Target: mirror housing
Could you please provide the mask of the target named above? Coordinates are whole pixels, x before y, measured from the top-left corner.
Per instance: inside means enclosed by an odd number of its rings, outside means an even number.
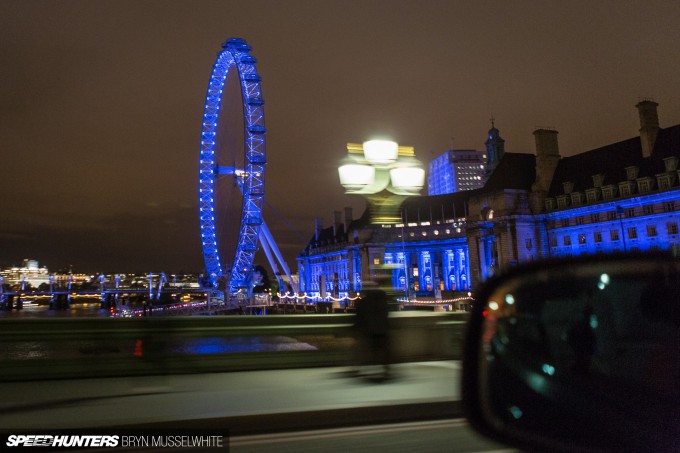
[[[513,269],[486,282],[477,295],[466,335],[463,362],[462,394],[466,415],[475,428],[489,437],[529,451],[633,451],[680,452],[680,261],[668,255],[596,255],[563,260],[543,261]]]

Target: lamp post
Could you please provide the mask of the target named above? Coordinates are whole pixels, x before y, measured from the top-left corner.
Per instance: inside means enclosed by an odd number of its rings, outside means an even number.
[[[401,205],[406,198],[410,196],[418,195],[424,184],[425,172],[420,161],[415,158],[414,148],[410,147],[400,147],[396,142],[381,140],[373,140],[358,144],[347,144],[348,155],[338,169],[341,184],[345,189],[347,194],[362,195],[366,200],[371,224],[394,224],[403,223],[400,211]],[[408,300],[409,278],[405,250],[404,253],[405,281],[404,289]],[[402,248],[403,246],[403,224],[402,226]]]
[[[356,194],[364,196],[367,200],[371,223],[380,224],[394,224],[402,221],[399,211],[402,202],[409,196],[418,195],[424,184],[425,173],[421,163],[415,157],[413,147],[400,147],[396,142],[381,140],[371,140],[361,144],[347,144],[348,156],[338,170],[341,185],[345,188],[347,194]]]
[[[624,208],[620,206],[616,206],[616,212],[619,219],[620,227],[621,231],[621,235],[623,243],[624,252],[627,252],[627,248],[625,236],[625,233],[622,220],[624,213]]]

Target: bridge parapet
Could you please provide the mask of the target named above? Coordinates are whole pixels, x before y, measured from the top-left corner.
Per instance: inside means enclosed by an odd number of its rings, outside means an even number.
[[[109,318],[80,318],[3,320],[0,337],[3,347],[0,351],[0,381],[59,379],[185,373],[193,373],[348,365],[352,362],[356,345],[353,314],[306,315],[161,317],[113,319]],[[389,320],[392,343],[392,357],[395,362],[460,359],[465,313],[436,313],[402,312],[392,314]]]

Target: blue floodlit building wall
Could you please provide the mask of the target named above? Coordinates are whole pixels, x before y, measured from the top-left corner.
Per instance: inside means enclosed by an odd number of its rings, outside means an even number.
[[[462,237],[456,239],[429,241],[420,241],[408,244],[390,243],[385,244],[384,264],[393,265],[392,276],[392,286],[396,289],[414,294],[432,295],[437,291],[469,291],[469,275],[467,245],[466,239]]]
[[[553,212],[546,215],[549,229],[550,256],[574,256],[584,254],[607,253],[613,252],[667,250],[680,244],[678,229],[680,218],[680,188],[598,204]]]
[[[454,169],[449,160],[449,153],[447,152],[430,161],[428,176],[428,195],[436,195],[450,193],[454,193],[456,189]]]
[[[315,236],[298,258],[301,291],[313,299],[324,300],[352,297],[362,290],[364,282],[380,276],[390,275],[392,287],[412,296],[447,296],[446,292],[469,291],[471,282],[468,249],[463,218],[455,218],[454,213],[463,214],[464,210],[459,201],[455,209],[454,204],[447,202],[445,210],[436,197],[413,198],[416,203],[411,208],[413,221],[401,224],[373,225],[367,223],[367,216],[353,221],[346,218],[344,225],[338,222],[337,215],[333,227],[320,228],[318,222]],[[416,219],[418,210],[435,212],[431,207],[418,206],[417,201],[433,200],[441,218]],[[345,228],[351,233],[346,235]]]

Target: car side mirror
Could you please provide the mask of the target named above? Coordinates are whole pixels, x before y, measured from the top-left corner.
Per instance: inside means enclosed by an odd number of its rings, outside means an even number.
[[[488,437],[531,451],[635,451],[680,452],[680,260],[665,255],[607,256],[600,255],[561,261],[545,261],[511,271],[488,281],[478,294],[468,327],[463,362],[463,402],[470,423]]]

